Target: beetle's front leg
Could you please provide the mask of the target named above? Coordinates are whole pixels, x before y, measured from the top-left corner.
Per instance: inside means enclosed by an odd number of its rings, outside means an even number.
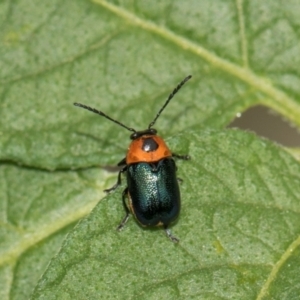
[[[104,192],[109,193],[113,191],[120,185],[121,185],[121,174],[127,170],[127,165],[126,165],[119,171],[118,176],[117,183],[112,187],[108,189],[105,189]]]
[[[172,157],[173,157],[184,160],[189,160],[192,158],[188,155],[180,155],[173,153],[172,152]]]
[[[186,160],[190,160],[192,158],[188,155],[180,155],[173,153],[172,152],[172,157],[174,157],[178,159]],[[177,178],[178,182],[181,183],[184,181],[180,178]]]

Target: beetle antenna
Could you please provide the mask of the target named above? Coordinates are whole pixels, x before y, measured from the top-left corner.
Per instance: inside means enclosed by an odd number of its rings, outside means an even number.
[[[91,107],[85,105],[80,103],[74,103],[74,105],[85,109],[100,115],[119,125],[125,128],[130,131],[134,132],[135,134],[136,130],[135,129],[128,127],[120,122],[114,119],[113,119],[104,113],[103,112]]]
[[[150,129],[155,123],[162,112],[168,104],[170,101],[180,89],[180,88],[193,76],[189,75],[180,82],[171,93],[168,97],[165,103],[161,109],[159,111],[153,121],[149,124],[148,129]]]

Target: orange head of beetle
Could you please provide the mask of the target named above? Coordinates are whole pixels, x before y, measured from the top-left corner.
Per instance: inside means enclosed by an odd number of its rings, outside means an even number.
[[[170,150],[166,144],[163,139],[155,134],[151,135],[152,134],[146,134],[139,136],[133,140],[129,146],[128,151],[126,157],[126,165],[140,162],[146,162],[150,163],[152,162],[156,162],[164,158],[172,156],[172,154]]]

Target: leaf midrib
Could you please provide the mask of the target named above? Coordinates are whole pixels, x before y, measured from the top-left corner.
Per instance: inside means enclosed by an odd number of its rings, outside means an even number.
[[[274,280],[275,280],[278,273],[281,268],[287,260],[300,245],[300,235],[296,240],[292,242],[286,250],[281,256],[279,260],[276,262],[271,271],[269,275],[261,289],[256,299],[258,300],[262,300],[265,296],[267,296],[270,286]]]
[[[90,202],[85,205],[80,207],[72,212],[68,211],[64,214],[59,217],[56,221],[52,222],[38,228],[38,230],[31,232],[25,232],[22,237],[18,242],[14,244],[3,253],[1,254],[0,259],[0,266],[13,262],[23,253],[28,249],[44,239],[48,237],[69,225],[79,220],[88,214],[95,206],[99,201],[98,197],[96,200]]]

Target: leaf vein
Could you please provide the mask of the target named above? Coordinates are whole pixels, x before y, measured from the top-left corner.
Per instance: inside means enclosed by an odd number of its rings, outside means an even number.
[[[250,70],[230,62],[218,56],[196,43],[188,39],[173,32],[165,27],[157,25],[150,21],[143,19],[124,9],[108,2],[104,0],[91,0],[96,4],[100,5],[123,19],[127,22],[132,24],[142,29],[162,37],[172,42],[184,50],[193,53],[207,61],[217,68],[232,75],[251,86],[271,97],[273,101],[267,103],[272,107],[288,117],[297,124],[300,125],[300,120],[298,116],[300,115],[300,108],[296,101],[281,90],[276,87],[268,80],[255,74]]]

